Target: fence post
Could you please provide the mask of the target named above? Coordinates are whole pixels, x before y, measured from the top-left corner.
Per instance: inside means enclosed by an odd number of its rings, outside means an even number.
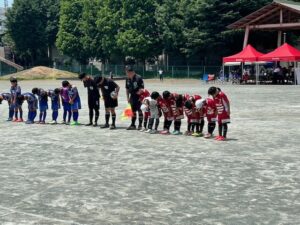
[[[204,65],[203,69],[204,73],[203,71],[203,75],[206,74],[206,67]]]
[[[118,73],[117,69],[117,65],[115,65],[115,76],[117,76],[117,71]]]
[[[172,78],[174,78],[174,66],[172,66]]]
[[[188,78],[190,78],[190,67],[188,65]]]

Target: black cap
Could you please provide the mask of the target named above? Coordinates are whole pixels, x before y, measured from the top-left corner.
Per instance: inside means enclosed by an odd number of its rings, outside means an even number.
[[[78,76],[79,79],[81,80],[88,75],[85,73],[80,73]]]
[[[126,71],[130,72],[134,71],[133,66],[131,65],[126,65],[125,68]]]

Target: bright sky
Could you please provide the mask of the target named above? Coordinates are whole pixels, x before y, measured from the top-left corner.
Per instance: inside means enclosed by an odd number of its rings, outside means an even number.
[[[4,0],[0,0],[0,7],[4,7]],[[13,2],[13,0],[8,0],[9,7],[10,6],[11,6]]]

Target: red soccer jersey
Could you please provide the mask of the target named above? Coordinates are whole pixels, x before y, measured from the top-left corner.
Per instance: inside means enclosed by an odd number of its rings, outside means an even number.
[[[139,101],[142,102],[143,102],[144,99],[150,96],[150,92],[146,89],[143,89],[142,93],[140,95]]]
[[[158,101],[158,105],[162,112],[163,112],[165,119],[169,120],[173,120],[174,118],[171,108],[168,101],[163,99],[159,99]]]
[[[227,97],[223,92],[219,92],[219,93],[214,99],[215,104],[218,112],[218,114],[228,113],[229,111],[229,101]]]

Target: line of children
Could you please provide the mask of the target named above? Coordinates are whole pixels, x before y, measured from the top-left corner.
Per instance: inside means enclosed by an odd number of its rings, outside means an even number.
[[[181,124],[185,114],[187,118],[187,130],[184,135],[199,137],[212,138],[218,121],[219,135],[214,138],[219,141],[223,141],[227,139],[228,125],[230,122],[230,106],[229,99],[221,89],[216,87],[210,87],[208,91],[209,97],[203,99],[200,95],[183,95],[164,91],[161,96],[158,92],[150,92],[145,89],[140,89],[139,94],[140,109],[144,114],[144,129],[141,130],[147,133],[154,134],[159,133],[165,135],[170,134],[177,135],[181,135]],[[71,84],[67,81],[62,81],[62,88],[58,88],[46,91],[40,88],[33,88],[31,93],[21,94],[21,90],[16,78],[11,78],[11,93],[4,93],[0,94],[0,105],[4,99],[8,102],[9,110],[9,114],[8,121],[22,122],[23,118],[22,103],[26,100],[28,104],[28,115],[27,124],[33,124],[36,116],[36,112],[38,108],[40,109],[39,123],[44,125],[48,108],[48,96],[51,100],[52,120],[51,124],[57,124],[58,112],[60,108],[60,95],[64,111],[63,118],[63,123],[70,124],[71,117],[73,116],[73,121],[70,125],[79,125],[78,119],[81,106],[81,102],[77,87]],[[101,89],[106,109],[105,124],[102,128],[108,128],[115,129],[116,115],[115,109],[118,105],[118,100],[119,86],[113,81],[109,79],[96,76],[95,81],[97,87]],[[158,132],[158,128],[162,114],[164,117],[163,131]],[[203,135],[205,123],[204,118],[207,117],[207,133]],[[174,120],[174,132],[169,131]],[[110,113],[112,117],[112,125],[109,126]],[[15,117],[13,120],[13,113]]]

